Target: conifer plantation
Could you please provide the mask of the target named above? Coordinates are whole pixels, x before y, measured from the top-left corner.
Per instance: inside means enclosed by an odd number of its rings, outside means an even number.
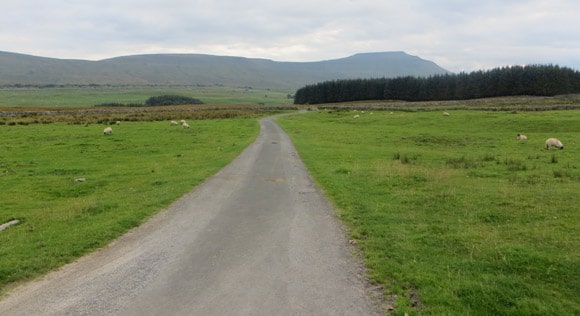
[[[303,87],[296,92],[294,104],[312,104],[359,101],[364,100],[438,101],[443,100],[461,100],[522,95],[537,96],[552,96],[564,94],[580,93],[580,72],[569,68],[552,65],[533,65],[529,66],[516,66],[497,68],[487,71],[477,71],[469,73],[449,74],[426,77],[416,77],[410,76],[391,78],[344,80],[328,81]]]

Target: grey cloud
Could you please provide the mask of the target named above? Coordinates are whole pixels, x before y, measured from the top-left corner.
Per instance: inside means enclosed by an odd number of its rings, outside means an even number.
[[[580,11],[580,3],[573,0],[493,0],[489,1],[433,0],[320,0],[281,2],[266,0],[245,1],[227,0],[122,0],[80,1],[48,0],[44,1],[8,0],[0,3],[0,11],[13,13],[0,20],[0,50],[28,53],[51,57],[96,59],[121,55],[156,52],[202,53],[267,58],[289,61],[332,59],[366,51],[402,50],[436,62],[453,71],[468,70],[528,62],[536,59],[579,69],[580,30],[573,28],[576,13]]]

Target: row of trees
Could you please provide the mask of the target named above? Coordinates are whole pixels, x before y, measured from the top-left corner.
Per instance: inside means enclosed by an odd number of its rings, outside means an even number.
[[[310,104],[372,100],[393,100],[416,101],[445,100],[460,100],[492,97],[521,95],[544,96],[551,96],[563,94],[580,93],[580,72],[569,68],[550,65],[533,65],[529,66],[514,66],[498,68],[492,70],[467,73],[439,75],[428,77],[407,77],[372,79],[339,80],[329,81],[303,87],[297,91],[294,100],[295,104]]]

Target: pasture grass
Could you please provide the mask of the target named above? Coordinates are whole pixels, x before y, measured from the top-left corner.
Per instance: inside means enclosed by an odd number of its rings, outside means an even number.
[[[347,223],[352,239],[361,247],[371,281],[385,285],[384,296],[394,304],[394,315],[580,315],[580,162],[580,111],[513,112],[453,111],[446,118],[439,112],[362,112],[326,110],[279,118],[278,122],[289,134],[313,176],[336,206],[337,216]],[[565,145],[565,150],[545,150],[544,140],[549,137],[559,137]],[[529,141],[516,141],[516,133],[525,133]],[[353,114],[359,114],[361,119],[353,119]]]
[[[122,122],[120,126],[113,125],[113,135],[103,136],[104,124],[80,124],[62,123],[19,125],[0,125],[0,224],[16,218],[21,223],[0,232],[0,292],[10,284],[33,277],[72,261],[78,257],[102,246],[167,206],[227,164],[255,139],[259,131],[259,126],[254,116],[249,118],[189,121],[190,129],[170,125],[168,121],[138,122]],[[85,178],[86,182],[74,182],[79,178]]]
[[[271,106],[291,105],[294,100],[286,98],[288,94],[295,91],[277,91],[259,88],[243,87],[209,86],[187,86],[183,87],[177,86],[96,86],[90,87],[35,88],[8,88],[0,89],[0,107],[90,107],[102,104],[118,103],[123,104],[143,104],[149,97],[163,95],[181,95],[198,99],[207,104],[247,104]]]

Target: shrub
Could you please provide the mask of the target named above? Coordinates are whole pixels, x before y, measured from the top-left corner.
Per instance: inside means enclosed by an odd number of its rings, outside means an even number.
[[[173,105],[194,104],[203,104],[203,102],[198,99],[193,98],[184,96],[172,95],[161,95],[163,96],[150,97],[145,103],[146,106],[160,106]]]

